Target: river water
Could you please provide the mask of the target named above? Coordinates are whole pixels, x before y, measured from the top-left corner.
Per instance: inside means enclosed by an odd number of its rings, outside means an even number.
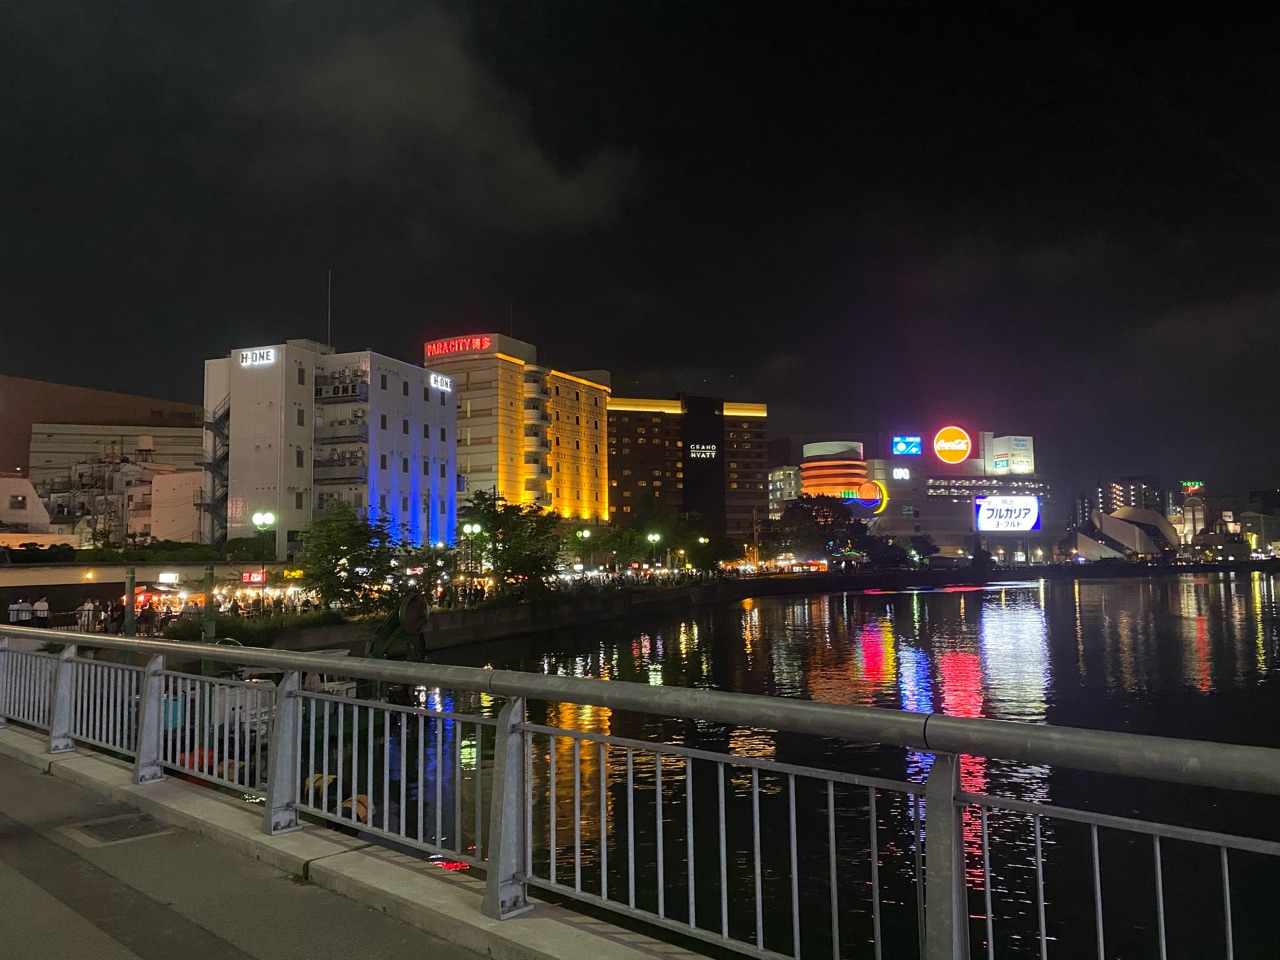
[[[751,600],[447,652],[451,662],[625,681],[700,687],[810,700],[1280,747],[1280,655],[1274,578],[1253,574],[1066,581],[1014,581],[986,586],[796,596]],[[960,769],[963,790],[1280,839],[1275,802],[968,757]],[[726,731],[713,726],[552,705],[545,722],[571,729],[602,729],[611,733],[917,782],[923,781],[934,758],[927,754],[779,735],[763,729]],[[1101,852],[1108,957],[1156,956],[1159,949],[1155,876],[1149,840],[1104,835]],[[1163,871],[1168,956],[1225,956],[1218,853],[1166,843]],[[1043,831],[1049,953],[1056,956],[1095,955],[1088,829],[1046,819]],[[1035,862],[1030,817],[991,813],[990,832],[997,956],[1039,956],[1035,924]],[[1280,885],[1274,866],[1242,856],[1232,867],[1235,956],[1273,956],[1280,932],[1271,902]],[[914,956],[911,843],[908,811],[901,807],[884,811],[885,848],[900,848],[900,880],[901,917],[886,913],[885,956]],[[964,817],[974,915],[982,914],[981,827],[976,810]],[[786,890],[767,896],[774,947],[790,953]],[[869,928],[845,921],[842,954],[871,957]],[[826,815],[823,796],[801,794],[799,822]],[[804,935],[806,955],[831,956],[830,946],[812,945]],[[975,923],[974,955],[985,955],[985,936]],[[619,779],[618,757],[607,757],[610,784]],[[593,810],[597,797],[583,793],[584,809]],[[882,851],[886,872],[896,867]]]

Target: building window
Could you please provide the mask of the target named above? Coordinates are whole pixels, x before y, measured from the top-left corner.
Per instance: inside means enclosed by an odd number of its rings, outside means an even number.
[[[579,401],[580,399],[580,391],[575,390],[575,401]]]
[[[598,419],[593,419],[593,429],[599,430],[599,423]]]
[[[429,476],[429,464],[427,461],[423,461],[422,465],[423,469],[422,472],[424,477]]]
[[[558,396],[560,395],[560,389],[558,385],[556,385],[555,388],[555,395]]]
[[[380,414],[380,429],[386,430],[387,426],[387,414]]]
[[[430,392],[430,388],[424,386],[423,391],[423,398],[424,402],[429,402]]]
[[[558,446],[560,445],[560,437],[556,435],[555,440],[555,445]]]
[[[600,452],[599,449],[599,444],[597,444],[599,443],[593,444],[593,452],[597,454]]]
[[[383,453],[380,457],[380,470],[387,470],[387,455]]]
[[[575,425],[580,425],[580,417],[579,415],[575,415]]]
[[[379,501],[380,509],[385,512],[386,508],[386,495],[380,495]]]
[[[385,373],[380,376],[380,389],[385,390],[387,389],[387,377]],[[385,510],[385,497],[383,497],[383,507]]]
[[[440,394],[440,405],[446,405],[446,393],[442,390]],[[468,401],[468,414],[469,412],[469,405],[470,401]],[[443,503],[442,506],[443,509]]]
[[[296,418],[298,426],[305,426],[305,412],[302,408],[298,408],[296,412]]]
[[[402,383],[402,394],[407,397],[409,394],[409,384],[407,380]],[[407,504],[406,507],[407,510]]]
[[[442,462],[439,466],[439,475],[441,479],[446,479],[446,464]]]
[[[26,508],[27,499],[25,495],[11,495],[9,498],[9,510],[25,510]]]
[[[429,439],[430,433],[430,429],[429,424],[423,423],[423,439]]]
[[[439,502],[438,507],[439,507],[438,512],[440,516],[444,516],[446,513],[446,503],[442,498]]]
[[[295,452],[296,456],[296,467],[301,468],[304,466],[304,452],[302,448],[298,448]]]
[[[402,497],[402,512],[407,512],[409,508],[408,501],[408,497]]]
[[[402,422],[402,433],[407,436],[409,432],[409,421],[405,418]]]
[[[402,473],[409,473],[409,462],[408,458],[402,458]]]
[[[440,442],[446,442],[446,428],[442,427],[440,429]]]
[[[298,385],[305,385],[306,381],[305,374],[305,367],[299,367],[297,372],[298,376]]]
[[[303,498],[304,496],[302,492],[295,492],[295,509],[299,510],[303,509]]]

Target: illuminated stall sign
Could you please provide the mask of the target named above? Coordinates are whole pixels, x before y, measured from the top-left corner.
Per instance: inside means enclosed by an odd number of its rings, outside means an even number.
[[[975,529],[980,532],[1007,533],[1029,532],[1040,529],[1041,512],[1039,496],[998,496],[978,497],[974,499]]]
[[[429,378],[430,386],[445,392],[452,392],[452,379],[448,377],[434,373],[430,373]]]
[[[874,516],[883,513],[887,506],[889,498],[888,493],[883,483],[876,480],[866,480],[861,483],[856,490],[845,490],[840,492],[840,497],[847,504],[860,506],[871,510]]]
[[[917,456],[922,455],[923,440],[921,436],[893,436],[891,444],[891,451],[893,456]]]
[[[242,573],[241,577],[242,583],[251,584],[264,584],[266,581],[266,575],[265,571],[250,571]]]

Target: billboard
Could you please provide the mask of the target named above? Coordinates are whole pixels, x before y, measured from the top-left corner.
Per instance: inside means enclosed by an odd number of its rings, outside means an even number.
[[[891,456],[917,456],[922,455],[922,448],[923,444],[921,436],[893,436],[891,444]]]
[[[1027,495],[978,497],[974,498],[975,530],[981,532],[1004,533],[1018,533],[1039,530],[1041,517],[1039,497]]]
[[[997,475],[1018,474],[1028,475],[1035,473],[1035,468],[1033,438],[1028,436],[1006,436],[992,439],[991,445],[991,460],[989,466],[992,472]]]

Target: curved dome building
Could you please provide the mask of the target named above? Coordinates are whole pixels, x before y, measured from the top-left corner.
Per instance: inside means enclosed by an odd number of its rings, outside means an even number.
[[[803,458],[799,466],[800,478],[800,492],[805,495],[816,496],[829,496],[844,499],[868,482],[867,465],[863,452],[862,444],[850,441],[827,441],[805,444],[802,449]]]

